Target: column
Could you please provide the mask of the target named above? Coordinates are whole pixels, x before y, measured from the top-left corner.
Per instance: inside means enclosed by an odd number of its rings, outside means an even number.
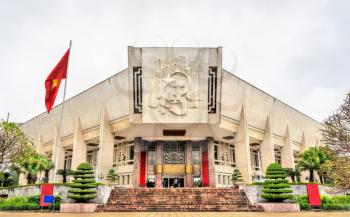
[[[96,173],[97,177],[104,177],[104,180],[108,174],[108,170],[112,168],[113,164],[114,144],[114,136],[112,133],[109,123],[108,115],[106,107],[105,106],[102,112],[100,124],[99,141],[99,148],[98,153],[97,166]]]
[[[75,122],[74,129],[73,144],[72,163],[72,170],[76,170],[76,169],[80,163],[86,162],[87,148],[87,146],[83,138],[80,121],[80,118],[78,117]]]
[[[19,176],[19,185],[25,185],[29,184],[27,181],[27,177],[25,173],[20,173]]]
[[[305,135],[305,134],[303,131],[301,142],[300,153],[303,153],[307,148],[306,140]]]
[[[192,155],[192,142],[187,142],[186,145],[186,172],[185,187],[192,187],[193,185],[192,181],[193,177],[193,172]]]
[[[156,188],[161,188],[163,187],[162,182],[162,141],[158,141],[156,147],[156,164],[155,168],[156,180]]]
[[[139,187],[140,181],[140,172],[141,150],[141,138],[139,137],[135,137],[134,142],[134,164],[133,162],[134,169],[133,182],[133,186],[134,188]]]
[[[300,152],[299,154],[303,153],[307,148],[306,140],[305,135],[305,134],[303,131],[301,142]],[[301,181],[307,182],[310,181],[305,178],[308,177],[309,175],[310,174],[306,171],[301,171],[301,173],[300,177]]]
[[[261,158],[262,170],[265,174],[267,168],[269,165],[270,164],[275,162],[274,155],[273,133],[273,129],[272,131],[270,116],[267,116],[266,124],[264,134],[264,139],[261,144],[260,147],[262,157],[261,155]]]
[[[252,174],[251,167],[250,150],[249,141],[248,130],[248,126],[247,122],[246,111],[244,106],[243,104],[240,117],[240,121],[237,134],[236,134],[235,138],[235,142],[236,164],[237,169],[239,169],[245,182],[249,183],[252,182]]]
[[[207,139],[208,151],[208,160],[209,178],[209,187],[216,187],[216,179],[215,166],[214,149],[214,139],[212,137],[208,137]]]
[[[281,159],[282,167],[287,168],[295,168],[293,150],[293,145],[290,136],[289,127],[287,124],[287,127],[285,137],[285,141],[284,145],[281,150]]]
[[[65,150],[63,148],[61,144],[59,132],[59,127],[57,126],[56,125],[55,130],[53,142],[53,150],[52,159],[55,164],[56,162],[56,156],[58,151],[58,158],[57,165],[54,165],[57,167],[56,170],[63,169],[64,165]],[[50,176],[50,182],[56,182],[60,181],[58,180],[59,176],[56,175],[56,180],[54,180],[54,172],[52,172]]]
[[[43,148],[43,144],[42,133],[39,133],[38,138],[37,136],[36,147],[36,152],[39,154],[46,156],[46,154],[44,152]],[[40,171],[38,174],[38,179],[40,180],[45,177],[45,171]],[[52,168],[51,173],[53,173],[53,169]]]
[[[38,136],[36,144],[36,152],[40,154],[44,154],[42,148],[43,142],[42,135],[41,132]]]

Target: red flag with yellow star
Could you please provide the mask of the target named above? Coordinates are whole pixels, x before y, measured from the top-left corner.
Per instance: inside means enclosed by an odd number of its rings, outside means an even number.
[[[61,59],[46,79],[45,82],[46,95],[45,96],[45,103],[47,110],[48,114],[49,113],[53,105],[59,89],[60,85],[62,79],[66,79],[67,73],[68,64],[70,49],[68,49]]]

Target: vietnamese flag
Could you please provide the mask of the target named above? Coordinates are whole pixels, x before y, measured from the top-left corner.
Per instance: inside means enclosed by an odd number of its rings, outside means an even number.
[[[60,85],[62,79],[66,79],[67,75],[68,62],[69,58],[70,49],[68,49],[61,59],[46,79],[45,82],[46,95],[45,96],[45,103],[47,110],[48,114],[49,113],[53,105],[59,89]]]

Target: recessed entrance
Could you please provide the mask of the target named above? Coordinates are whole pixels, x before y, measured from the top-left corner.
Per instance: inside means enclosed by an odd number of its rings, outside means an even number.
[[[184,187],[184,176],[163,176],[163,180],[162,182],[163,188],[173,188]]]

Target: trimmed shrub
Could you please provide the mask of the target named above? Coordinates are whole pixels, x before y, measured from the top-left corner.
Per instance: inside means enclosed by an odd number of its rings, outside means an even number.
[[[106,180],[107,179],[109,182],[113,182],[112,183],[117,181],[119,178],[120,177],[116,174],[114,169],[110,169],[108,172]]]
[[[71,189],[67,192],[71,193],[67,196],[77,202],[87,202],[92,199],[96,198],[96,191],[97,183],[95,182],[94,171],[92,166],[88,163],[82,163],[77,167],[77,171],[75,171],[73,176],[74,178],[73,183],[70,184]]]
[[[336,196],[332,197],[326,196],[321,196],[322,208],[326,210],[350,210],[350,196]]]
[[[332,197],[328,196],[321,196],[321,201],[322,209],[327,210],[350,210],[350,196],[336,196]],[[296,199],[300,206],[300,209],[305,210],[309,210],[310,208],[308,197],[307,195],[299,195],[301,196],[297,196]]]
[[[38,210],[42,208],[39,206],[40,196],[38,195],[33,195],[35,196],[21,197],[13,197],[6,199],[4,199],[0,200],[0,210]],[[43,209],[52,209],[54,205],[54,207],[57,211],[60,207],[60,200],[61,202],[60,196],[56,195],[55,196],[55,200],[54,204],[47,207],[43,207]]]
[[[275,163],[273,163],[269,165],[267,169],[264,183],[261,197],[271,201],[281,202],[287,199],[292,199],[293,197],[294,196],[289,193],[292,193],[292,189],[291,189],[287,179],[286,178],[286,174],[285,170],[280,166],[282,165]]]
[[[237,182],[243,182],[244,180],[242,176],[240,171],[238,170],[240,169],[235,168],[233,172],[231,180],[232,180],[234,184]]]
[[[306,195],[299,195],[301,196],[296,196],[295,198],[296,200],[299,204],[301,210],[308,210],[312,207],[309,205],[308,196]]]

